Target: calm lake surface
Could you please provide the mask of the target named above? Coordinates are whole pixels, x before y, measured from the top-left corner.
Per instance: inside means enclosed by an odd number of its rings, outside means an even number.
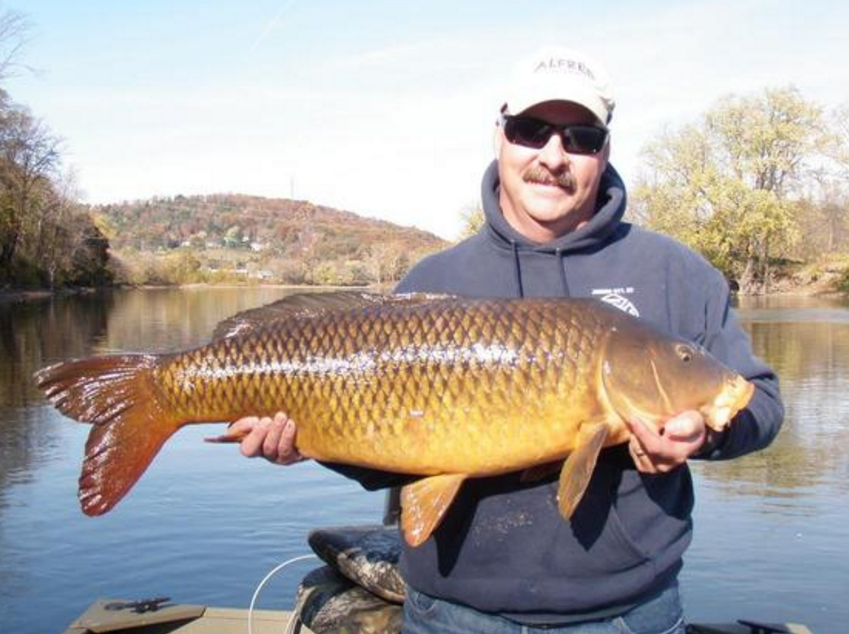
[[[222,431],[223,425],[184,428],[168,443],[134,490],[114,511],[96,520],[83,516],[78,506],[75,487],[88,428],[64,418],[38,395],[29,378],[38,367],[66,358],[129,351],[168,352],[204,343],[218,321],[238,311],[279,299],[288,291],[277,288],[204,288],[176,290],[119,291],[25,303],[0,303],[0,632],[46,634],[61,631],[96,598],[141,598],[166,595],[179,602],[246,608],[258,583],[277,563],[309,552],[305,537],[312,527],[380,521],[384,496],[363,492],[357,485],[310,462],[285,469],[242,457],[235,446],[204,444],[201,438]],[[696,535],[681,578],[686,608],[690,621],[732,621],[739,618],[806,623],[817,634],[845,634],[849,629],[849,457],[849,303],[837,299],[769,298],[745,302],[738,310],[758,353],[778,370],[789,414],[780,437],[767,451],[731,462],[696,464]],[[315,564],[305,561],[284,570],[265,587],[259,607],[289,608],[300,577]]]

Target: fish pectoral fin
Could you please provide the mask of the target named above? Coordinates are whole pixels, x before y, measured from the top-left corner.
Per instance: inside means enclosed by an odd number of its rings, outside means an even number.
[[[540,481],[556,473],[562,469],[563,459],[554,461],[533,466],[526,469],[520,474],[520,483],[531,483]]]
[[[463,481],[468,477],[464,474],[446,474],[427,477],[402,487],[401,496],[401,528],[406,542],[411,546],[416,547],[425,542],[439,524],[455,497]]]
[[[558,492],[558,505],[561,515],[568,519],[572,516],[583,496],[590,481],[600,452],[609,434],[609,427],[603,424],[582,427],[578,439],[578,446],[570,455],[565,462],[560,476]]]

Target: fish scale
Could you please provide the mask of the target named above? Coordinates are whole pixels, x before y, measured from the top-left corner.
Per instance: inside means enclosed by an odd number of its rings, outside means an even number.
[[[597,326],[585,322],[577,329],[572,310],[552,311],[546,302],[517,303],[506,312],[500,302],[472,302],[341,312],[317,318],[292,319],[238,341],[227,339],[174,358],[161,369],[169,402],[186,417],[196,420],[215,418],[227,420],[249,413],[269,414],[282,409],[298,422],[300,452],[324,459],[365,464],[385,469],[437,473],[466,467],[514,469],[517,444],[531,447],[546,446],[550,455],[562,454],[567,447],[544,443],[545,425],[521,425],[526,420],[558,425],[551,402],[583,401],[592,396],[583,387],[588,382],[580,375],[599,365],[587,358],[588,342],[602,334]],[[426,450],[413,450],[428,435]],[[488,441],[487,452],[479,451]]]

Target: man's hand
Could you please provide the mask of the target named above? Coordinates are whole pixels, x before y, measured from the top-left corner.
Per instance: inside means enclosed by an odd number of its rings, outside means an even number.
[[[667,473],[685,463],[687,459],[701,448],[707,437],[707,429],[702,415],[696,411],[686,411],[668,420],[660,434],[656,432],[640,420],[628,421],[632,434],[629,444],[629,450],[637,468],[642,473],[654,474]]]
[[[273,418],[265,417],[246,417],[238,420],[231,424],[227,431],[228,435],[239,435],[246,434],[240,442],[240,450],[243,455],[249,457],[262,457],[275,464],[286,465],[305,460],[295,447],[296,428],[295,423],[282,412],[277,412]]]

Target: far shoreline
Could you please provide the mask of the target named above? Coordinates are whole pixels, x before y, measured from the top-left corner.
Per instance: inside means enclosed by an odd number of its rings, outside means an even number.
[[[304,285],[265,283],[249,284],[227,283],[201,283],[173,284],[118,285],[95,287],[70,287],[55,289],[17,288],[0,288],[0,304],[31,302],[59,297],[92,294],[103,291],[136,289],[141,290],[152,290],[175,289],[191,290],[209,288],[234,289],[238,288],[251,289],[267,288],[272,289],[285,289],[311,291],[368,290],[379,291],[380,287],[375,285],[357,286]]]
[[[236,283],[208,283],[203,282],[186,284],[138,285],[119,285],[96,287],[71,287],[56,289],[18,288],[0,288],[0,304],[35,302],[58,297],[92,294],[103,291],[136,289],[143,290],[152,290],[175,289],[190,290],[211,288],[284,289],[311,291],[368,290],[377,292],[391,288],[397,281],[389,285],[341,286],[277,284],[273,283],[242,284]],[[833,287],[815,283],[789,285],[785,283],[767,293],[752,295],[731,294],[736,297],[814,297],[835,298],[846,297],[847,294]]]

